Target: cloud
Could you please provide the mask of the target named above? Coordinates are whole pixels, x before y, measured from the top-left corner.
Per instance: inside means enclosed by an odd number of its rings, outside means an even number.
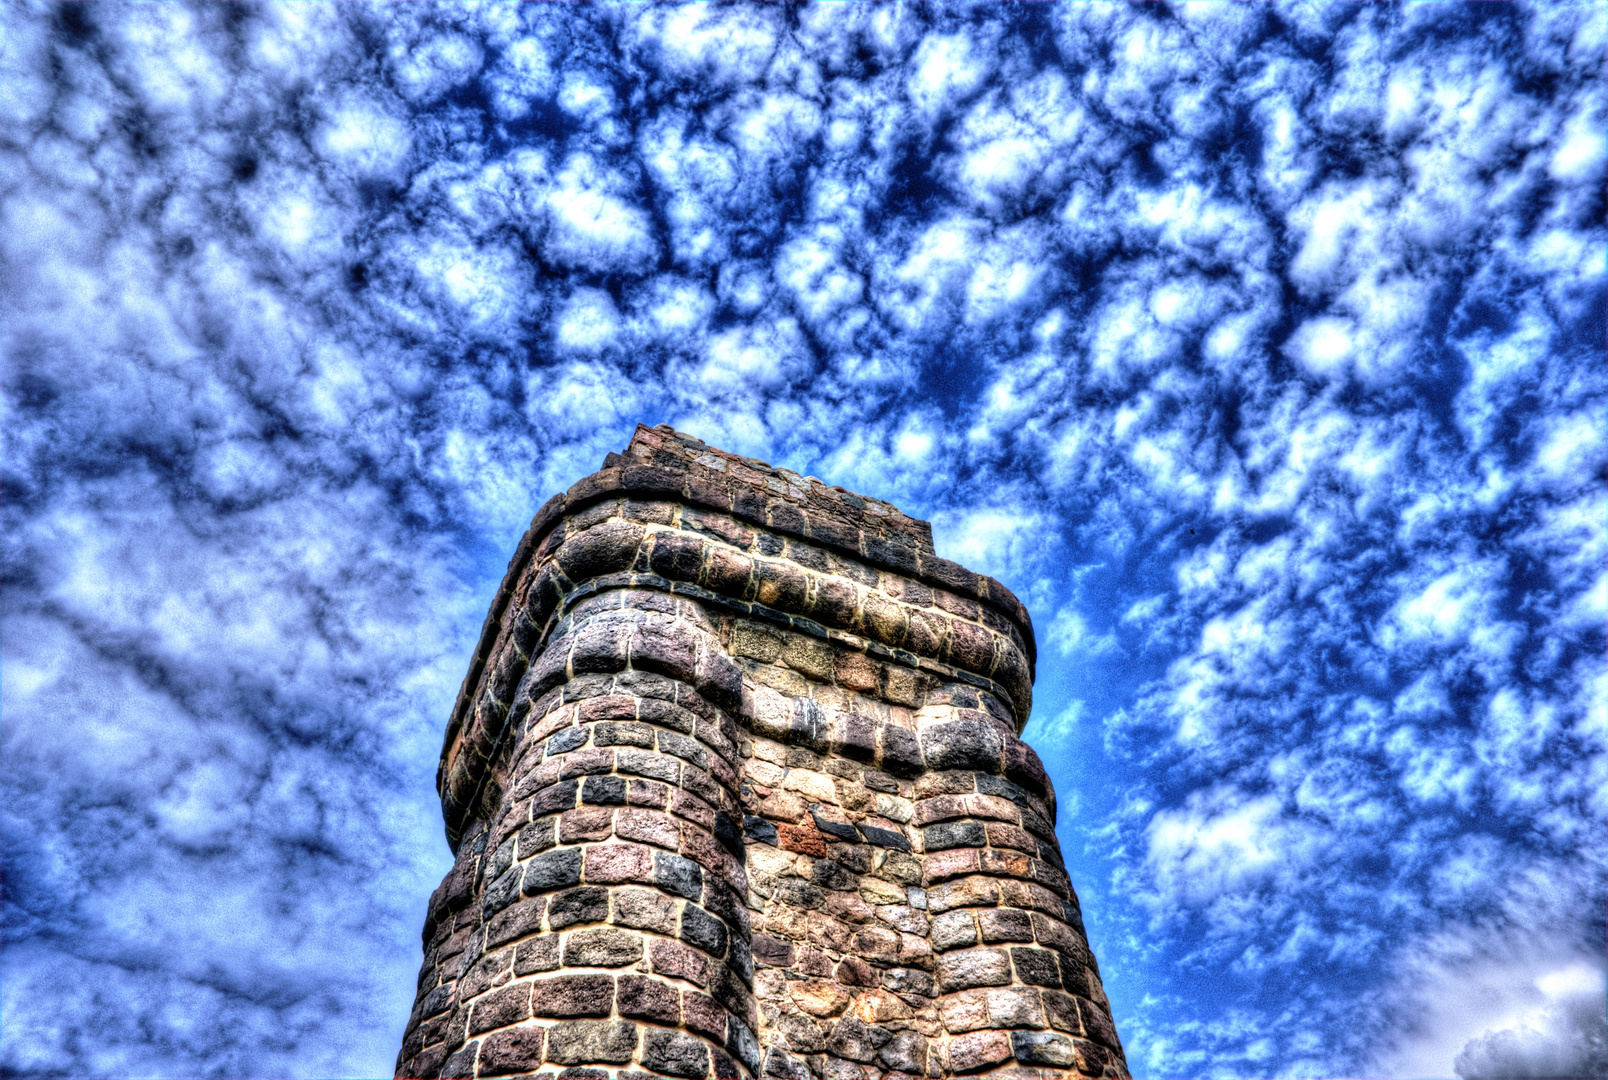
[[[420,912],[447,859],[431,783],[442,726],[487,601],[534,509],[622,447],[634,422],[673,422],[716,444],[878,496],[933,522],[939,552],[1001,579],[1030,607],[1042,645],[1032,733],[1062,793],[1065,849],[1131,1062],[1147,1075],[1469,1075],[1595,1066],[1580,1004],[1600,982],[1608,760],[1604,498],[1605,93],[1595,73],[1608,30],[1602,5],[1308,9],[1209,4],[950,10],[911,7],[411,8],[382,20],[357,7],[7,6],[0,114],[0,407],[5,411],[0,839],[6,864],[0,1068],[98,1074],[379,1074],[390,1067],[410,1002]]]

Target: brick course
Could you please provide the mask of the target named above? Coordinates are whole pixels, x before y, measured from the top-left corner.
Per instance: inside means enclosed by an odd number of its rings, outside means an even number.
[[[430,899],[417,1001],[396,1066],[398,1077],[543,1075],[558,1080],[758,1080],[911,1080],[987,1073],[1026,1079],[1127,1076],[1126,1064],[1053,831],[1056,795],[1036,755],[1018,737],[1031,705],[1035,639],[1025,608],[1003,586],[935,555],[928,526],[881,502],[709,447],[669,428],[638,428],[626,452],[543,507],[518,549],[492,607],[447,732],[437,784],[457,863]]]

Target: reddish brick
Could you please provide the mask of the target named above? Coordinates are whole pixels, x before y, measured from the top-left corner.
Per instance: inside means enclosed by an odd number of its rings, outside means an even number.
[[[614,884],[632,882],[650,882],[653,878],[653,863],[651,849],[633,844],[608,843],[595,845],[585,849],[584,881],[591,884]]]
[[[923,862],[923,885],[928,886],[967,874],[976,874],[979,869],[979,850],[970,848],[956,848],[937,852],[926,856]]]
[[[635,808],[626,808],[618,811],[615,826],[615,833],[623,839],[640,841],[676,851],[680,843],[680,830],[671,816],[659,811]]]
[[[571,843],[603,840],[612,836],[613,808],[607,807],[587,806],[567,811],[559,816],[559,838],[562,843]]]
[[[681,942],[664,939],[654,939],[649,947],[652,969],[655,974],[684,979],[701,988],[707,988],[709,981],[709,961],[703,953]]]
[[[712,998],[705,995],[688,991],[682,997],[686,1028],[710,1039],[718,1045],[725,1042],[727,1015],[725,1009]]]
[[[1009,1038],[1004,1032],[992,1031],[980,1031],[960,1036],[951,1042],[949,1048],[950,1069],[957,1073],[974,1072],[1000,1063],[1015,1057]]]
[[[823,837],[812,825],[799,825],[777,824],[778,845],[782,849],[818,858],[826,858],[827,851]]]

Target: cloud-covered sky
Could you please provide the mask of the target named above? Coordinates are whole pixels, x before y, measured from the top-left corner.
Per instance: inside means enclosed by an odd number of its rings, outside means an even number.
[[[1608,577],[1604,4],[671,7],[16,5],[0,8],[0,227],[4,368],[4,635],[0,811],[5,860],[0,1069],[22,1075],[388,1075],[411,1001],[425,898],[449,863],[432,782],[440,736],[488,601],[531,512],[654,422],[882,498],[933,521],[940,552],[1006,581],[1030,606],[1041,641],[1037,706],[1028,730],[1062,791],[1061,836],[1132,1066],[1142,1076],[1608,1075],[1603,1019],[1608,851]]]

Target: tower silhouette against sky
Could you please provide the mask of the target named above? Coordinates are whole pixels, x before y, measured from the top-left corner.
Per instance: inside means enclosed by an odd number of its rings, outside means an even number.
[[[491,609],[447,731],[437,784],[456,864],[430,899],[418,996],[397,1064],[398,1076],[486,1077],[541,1072],[566,1080],[626,1080],[655,1074],[692,1080],[900,1080],[982,1074],[1015,1077],[1127,1076],[1127,1068],[1053,830],[1055,794],[1036,754],[1017,737],[1030,712],[1035,646],[1028,612],[1004,586],[935,555],[929,526],[882,502],[713,448],[663,426],[637,429],[626,452],[542,507],[518,548]]]

